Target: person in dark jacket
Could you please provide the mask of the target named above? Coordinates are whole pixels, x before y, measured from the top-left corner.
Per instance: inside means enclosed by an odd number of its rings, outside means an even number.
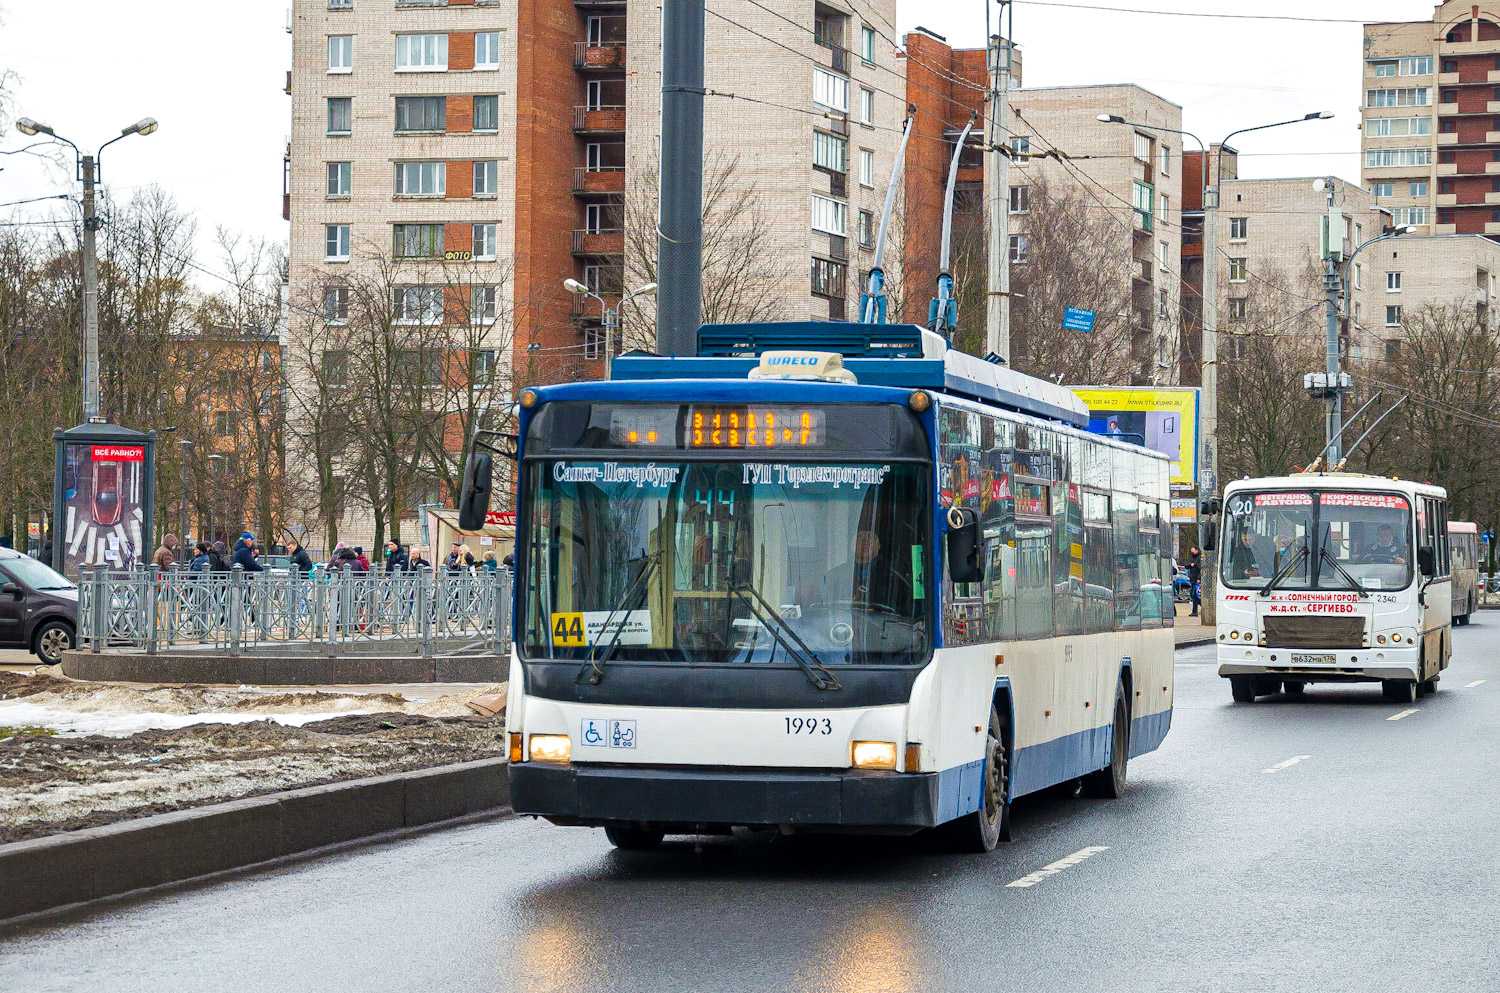
[[[1202,564],[1202,552],[1195,546],[1190,549],[1188,565],[1192,607],[1190,616],[1198,616],[1201,603],[1201,588],[1200,584]]]
[[[292,567],[300,573],[310,573],[313,569],[313,564],[307,552],[294,537],[288,544],[288,551]]]
[[[423,549],[419,547],[415,549],[410,550],[408,560],[408,567],[411,572],[419,572],[423,570],[432,571],[432,563],[425,559]]]
[[[367,571],[354,551],[342,542],[339,542],[335,548],[334,554],[330,562],[330,570],[341,572],[347,569],[357,575]]]
[[[195,572],[211,569],[211,549],[207,542],[200,541],[195,544],[195,553],[189,565],[190,570]]]
[[[231,565],[238,565],[246,572],[260,572],[264,569],[257,560],[255,553],[253,535],[247,531],[241,535],[235,546]]]
[[[221,540],[214,543],[209,553],[210,564],[209,568],[211,572],[228,572],[230,567],[230,561],[227,548],[224,542]]]
[[[408,571],[409,567],[409,559],[406,553],[395,539],[388,540],[385,566],[387,574],[393,574]]]

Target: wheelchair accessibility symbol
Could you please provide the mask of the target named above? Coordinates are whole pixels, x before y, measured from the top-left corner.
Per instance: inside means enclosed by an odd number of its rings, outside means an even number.
[[[637,748],[637,732],[635,720],[595,719],[585,718],[580,721],[579,744],[584,746],[633,749]]]
[[[582,745],[603,746],[605,741],[605,721],[596,719],[582,719],[579,738]]]

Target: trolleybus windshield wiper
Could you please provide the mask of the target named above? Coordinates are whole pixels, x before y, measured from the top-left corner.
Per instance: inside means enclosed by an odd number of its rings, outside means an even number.
[[[830,672],[794,630],[764,599],[754,587],[748,584],[731,586],[731,592],[739,598],[779,645],[793,658],[812,684],[819,690],[840,690],[841,685],[834,674]]]
[[[1285,578],[1292,572],[1297,565],[1307,554],[1307,548],[1305,538],[1303,543],[1291,558],[1272,578],[1260,591],[1260,595],[1266,596]]]
[[[1369,595],[1362,585],[1341,565],[1329,550],[1327,542],[1330,530],[1326,527],[1324,539],[1320,544],[1320,560],[1326,560],[1340,575],[1349,585],[1349,589],[1357,593],[1361,599],[1366,599]]]
[[[601,633],[609,631],[617,614],[624,610],[626,614],[615,627],[608,643],[600,653],[587,659],[591,668],[590,683],[596,686],[603,677],[603,666],[609,662],[619,645],[628,615],[627,605],[633,600],[638,590],[645,590],[649,581],[659,562],[659,554],[655,553],[647,556],[646,565],[629,586],[620,599],[614,606],[607,617]],[[583,677],[585,671],[580,671],[579,680]]]

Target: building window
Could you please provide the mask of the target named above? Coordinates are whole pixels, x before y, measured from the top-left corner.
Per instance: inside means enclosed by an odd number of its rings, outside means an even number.
[[[813,70],[813,101],[817,104],[835,110],[845,112],[849,111],[849,80],[844,77],[815,66]]]
[[[1431,87],[1426,87],[1371,89],[1367,91],[1366,106],[1371,108],[1382,107],[1431,106]]]
[[[1403,57],[1399,60],[1401,76],[1432,75],[1433,61],[1432,56],[1413,56],[1411,57]],[[1455,61],[1454,64],[1455,68],[1451,70],[1446,69],[1443,71],[1457,71]]]
[[[427,33],[423,34],[397,34],[396,39],[396,71],[446,71],[448,61],[448,35],[444,33]]]
[[[1441,91],[1440,98],[1442,103],[1456,103],[1458,98],[1457,94],[1457,90],[1451,89]]]
[[[489,324],[494,322],[497,316],[498,296],[498,288],[493,286],[472,286],[471,292],[470,321],[476,324]],[[494,353],[489,352],[492,365]]]
[[[500,60],[499,43],[499,32],[479,32],[474,35],[475,53],[475,70],[489,70],[498,69]]]
[[[827,297],[840,298],[845,297],[846,266],[841,263],[821,258],[813,257],[811,264],[811,292],[816,295]]]
[[[1159,193],[1159,211],[1158,216],[1163,224],[1170,223],[1169,210],[1169,196],[1166,192]]]
[[[864,62],[873,65],[875,61],[875,41],[876,33],[872,27],[861,25],[860,50],[861,56]]]
[[[859,229],[858,234],[860,246],[867,249],[874,247],[875,239],[875,225],[873,212],[868,210],[859,210]]]
[[[1133,205],[1139,218],[1141,229],[1148,231],[1152,230],[1152,221],[1155,198],[1153,187],[1136,181],[1133,185]]]
[[[1413,181],[1409,183],[1409,195],[1412,197],[1427,197],[1429,190],[1429,183],[1425,180],[1420,181]]]
[[[438,258],[443,254],[444,228],[443,224],[394,224],[393,228],[394,238],[394,255],[399,258]]]
[[[1404,117],[1400,118],[1375,118],[1366,122],[1366,137],[1398,137],[1427,135],[1431,134],[1432,121],[1431,117]]]
[[[395,131],[400,132],[440,132],[446,129],[446,97],[397,97],[395,101],[396,117]]]
[[[1158,265],[1161,270],[1166,271],[1170,271],[1170,244],[1166,241],[1158,241]]]
[[[1387,292],[1400,292],[1402,289],[1402,272],[1386,272],[1386,288]]]
[[[446,162],[397,162],[395,166],[395,192],[397,196],[427,197],[440,197],[446,194]]]
[[[861,124],[873,126],[875,122],[875,91],[861,88],[860,92],[859,119]]]
[[[1028,161],[1031,154],[1029,137],[1016,136],[1010,139],[1011,160],[1017,164],[1024,164]]]
[[[321,366],[322,378],[327,386],[344,386],[348,384],[348,352],[343,350],[327,350],[322,353]]]
[[[1246,282],[1248,274],[1246,258],[1229,258],[1229,282]]]
[[[1366,167],[1371,168],[1410,167],[1431,165],[1433,151],[1429,148],[1382,148],[1382,149],[1366,149]]]
[[[618,207],[608,204],[588,204],[585,210],[585,229],[587,233],[596,234],[615,231],[619,230],[618,221]]]
[[[859,181],[862,186],[873,188],[874,184],[874,152],[869,149],[860,149],[859,154]]]
[[[603,329],[595,325],[589,325],[584,328],[584,346],[583,357],[585,361],[597,361],[603,357],[606,349],[605,334]]]
[[[1009,213],[1014,214],[1024,214],[1029,213],[1029,186],[1023,185],[1019,186],[1010,186],[1009,191]]]
[[[398,286],[393,289],[393,320],[399,323],[424,324],[440,324],[443,317],[443,286]]]
[[[1381,78],[1390,77],[1395,77],[1397,74],[1397,63],[1392,61],[1374,63],[1374,75]]]
[[[1441,133],[1456,133],[1456,121],[1452,119],[1444,119],[1441,123]]]
[[[499,105],[498,95],[479,95],[474,97],[473,110],[473,131],[478,132],[494,132],[498,130]]]
[[[1029,238],[1024,235],[1011,235],[1009,239],[1009,261],[1014,264],[1023,264],[1027,262],[1029,257]]]
[[[237,426],[237,412],[229,410],[219,410],[214,413],[214,433],[218,436],[230,436],[234,434]]]
[[[1229,236],[1231,240],[1245,240],[1247,237],[1248,223],[1248,218],[1242,217],[1230,217],[1230,231]]]
[[[348,197],[351,192],[351,176],[352,164],[348,162],[328,162],[326,166],[327,177],[326,196],[330,198]]]
[[[1425,206],[1416,206],[1412,207],[1398,207],[1393,209],[1393,222],[1397,225],[1411,225],[1424,226],[1429,223],[1429,209]],[[1443,220],[1442,223],[1451,223],[1451,213],[1448,213],[1449,220]]]
[[[1164,318],[1168,316],[1169,310],[1169,298],[1167,289],[1158,289],[1158,316]],[[1162,358],[1165,362],[1165,341],[1162,344],[1163,351]]]
[[[473,185],[472,192],[474,197],[492,197],[498,194],[498,162],[494,160],[478,160],[473,162]]]
[[[1360,263],[1355,263],[1353,267],[1352,280],[1354,289],[1362,289],[1362,268]]]
[[[1438,212],[1438,223],[1444,225],[1449,225],[1454,223],[1454,212],[1451,210],[1443,210]]]
[[[348,321],[350,290],[346,287],[325,287],[323,299],[323,316],[325,321],[331,324],[344,324]]]
[[[1387,305],[1385,309],[1385,323],[1387,327],[1393,327],[1400,326],[1402,319],[1402,309],[1401,305]]]
[[[1163,144],[1159,146],[1158,155],[1158,169],[1161,175],[1165,176],[1169,174],[1170,157],[1171,148],[1167,145]]]
[[[1456,153],[1450,150],[1440,151],[1439,162],[1445,164],[1452,164],[1456,163]]]
[[[1247,314],[1247,298],[1241,297],[1231,297],[1228,301],[1228,315],[1230,320],[1235,321],[1242,321],[1246,320]]]
[[[497,257],[497,223],[477,223],[472,226],[472,255],[475,260],[491,261]]]
[[[487,383],[493,380],[496,368],[496,360],[497,352],[493,349],[479,349],[472,353],[473,380],[478,383]]]
[[[845,173],[847,169],[847,140],[839,136],[820,131],[813,131],[813,166],[837,173]]]
[[[351,132],[352,114],[352,98],[346,97],[329,97],[327,101],[327,135],[346,135]]]
[[[353,0],[327,0],[327,9],[332,10],[344,10],[353,8]]]
[[[1385,357],[1388,362],[1399,361],[1401,354],[1401,342],[1397,339],[1393,339],[1385,341]]]
[[[1149,136],[1140,132],[1134,132],[1134,156],[1136,160],[1149,164],[1152,160],[1152,149],[1153,141]]]
[[[1372,195],[1377,198],[1386,198],[1394,196],[1394,182],[1376,182],[1371,184]]]
[[[346,262],[350,257],[350,225],[344,224],[325,225],[325,261]]]
[[[328,73],[352,73],[352,57],[353,35],[333,35],[328,37]]]
[[[812,197],[812,226],[814,230],[843,237],[846,230],[846,217],[847,207],[845,203],[815,193]]]

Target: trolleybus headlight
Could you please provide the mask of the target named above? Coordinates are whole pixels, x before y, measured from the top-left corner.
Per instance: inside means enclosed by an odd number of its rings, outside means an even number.
[[[896,766],[897,748],[896,743],[875,741],[854,741],[851,748],[852,766],[856,768],[894,770]]]
[[[539,734],[530,736],[529,745],[529,753],[532,761],[564,764],[570,762],[570,741],[567,735]]]
[[[911,393],[908,398],[908,404],[910,409],[918,413],[926,412],[931,407],[931,398],[926,392],[918,390]]]
[[[529,409],[535,406],[539,398],[537,393],[533,390],[529,389],[524,389],[519,395],[519,401],[521,406]]]

